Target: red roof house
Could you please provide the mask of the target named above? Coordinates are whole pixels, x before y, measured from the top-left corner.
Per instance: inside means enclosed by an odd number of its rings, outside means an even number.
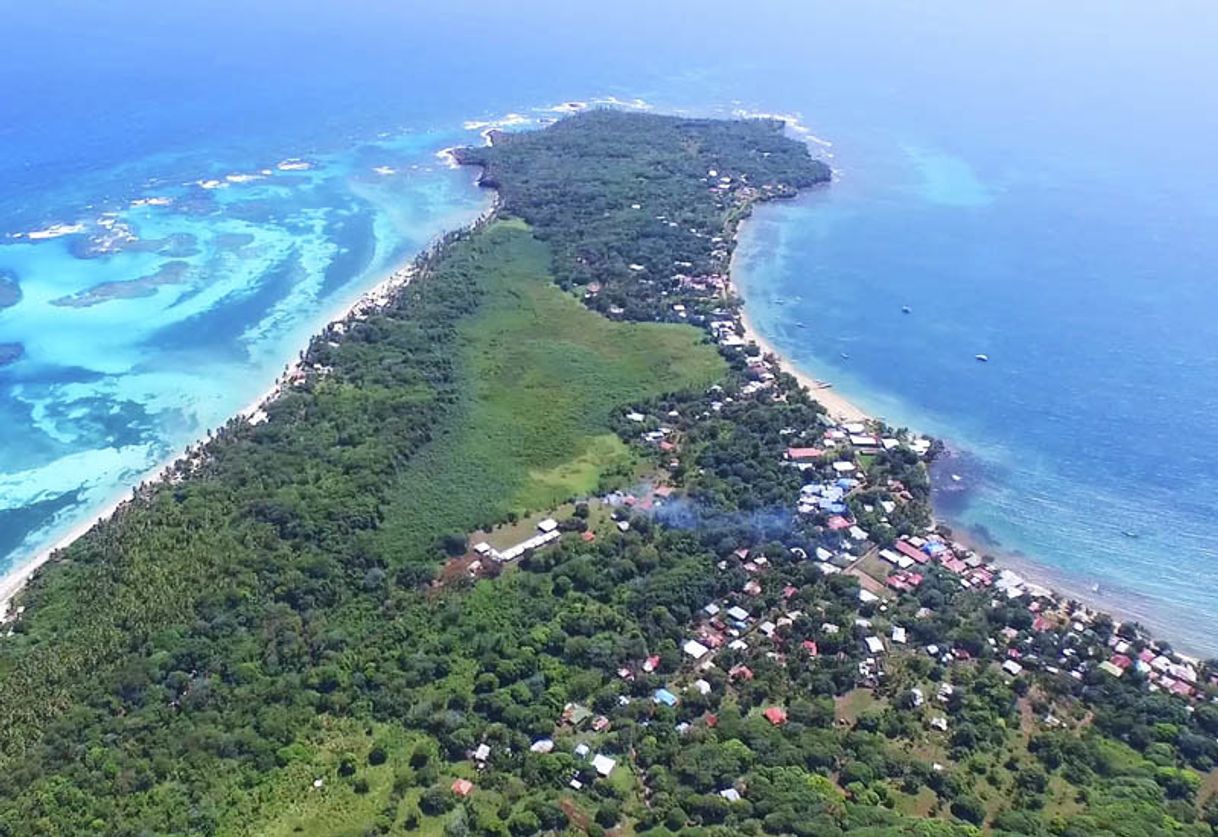
[[[775,706],[766,709],[762,714],[772,725],[778,726],[784,724],[787,720],[787,714],[783,708]]]
[[[468,797],[474,788],[473,782],[463,778],[459,778],[452,783],[451,789],[454,794],[460,797]]]
[[[914,547],[906,541],[902,540],[897,540],[893,543],[897,550],[908,557],[919,563],[924,564],[929,561],[929,556],[924,552]]]

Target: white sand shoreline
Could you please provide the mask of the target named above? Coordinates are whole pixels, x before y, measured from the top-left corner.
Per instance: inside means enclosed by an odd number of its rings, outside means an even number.
[[[824,406],[832,418],[848,422],[865,421],[874,418],[839,392],[833,390],[830,382],[816,379],[804,372],[788,357],[774,348],[772,344],[763,337],[748,317],[747,300],[740,292],[739,286],[734,278],[737,272],[736,262],[739,240],[750,219],[745,218],[737,224],[733,237],[734,246],[728,268],[728,291],[739,303],[739,322],[744,332],[743,337],[757,344],[763,354],[772,355],[779,367],[797,380],[800,384],[808,389],[812,397]]]
[[[788,358],[773,347],[768,341],[764,339],[748,319],[745,307],[741,306],[740,322],[744,330],[744,338],[757,344],[764,354],[773,356],[782,370],[796,379],[800,384],[808,389],[812,397],[824,406],[832,418],[845,422],[866,421],[872,418],[869,414],[840,393],[830,388],[832,385],[825,381],[816,379],[801,370]]]

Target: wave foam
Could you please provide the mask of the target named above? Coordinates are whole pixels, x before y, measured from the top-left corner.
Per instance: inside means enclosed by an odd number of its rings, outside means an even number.
[[[45,228],[24,233],[11,234],[15,238],[25,238],[32,241],[48,240],[68,235],[78,234],[86,231],[86,225],[80,222],[72,224],[55,224]]]

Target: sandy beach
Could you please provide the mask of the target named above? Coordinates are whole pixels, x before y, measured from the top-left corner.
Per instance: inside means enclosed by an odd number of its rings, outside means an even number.
[[[842,421],[864,421],[871,418],[866,412],[835,390],[824,386],[826,382],[818,381],[800,370],[762,337],[749,321],[746,307],[742,307],[740,320],[745,332],[744,339],[754,341],[764,353],[775,357],[784,371],[788,373],[809,390],[812,396],[824,406],[832,417]]]
[[[741,302],[739,319],[744,331],[744,339],[754,341],[765,354],[772,355],[785,372],[789,374],[810,391],[811,395],[824,406],[832,417],[842,421],[864,421],[872,418],[866,412],[829,386],[830,382],[818,380],[803,372],[799,368],[761,336],[748,317],[747,301],[740,292],[734,278],[736,271],[736,252],[734,247],[728,267],[729,292]],[[746,217],[739,222],[733,234],[733,240],[737,245],[750,219]]]

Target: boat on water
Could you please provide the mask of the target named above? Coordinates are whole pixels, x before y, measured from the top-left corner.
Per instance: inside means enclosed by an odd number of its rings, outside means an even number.
[[[980,353],[975,355],[975,359],[980,362],[988,362],[990,357],[986,354]]]
[[[843,359],[849,359],[850,355],[849,354],[845,352],[841,352],[839,356]]]
[[[912,309],[909,306],[905,305],[907,306],[902,306],[901,311],[905,314],[910,314]]]
[[[955,482],[959,482],[963,479],[960,475],[956,474],[951,474],[950,476],[953,481]]]
[[[806,328],[806,324],[802,321],[797,321],[795,324],[796,327],[801,329]]]

